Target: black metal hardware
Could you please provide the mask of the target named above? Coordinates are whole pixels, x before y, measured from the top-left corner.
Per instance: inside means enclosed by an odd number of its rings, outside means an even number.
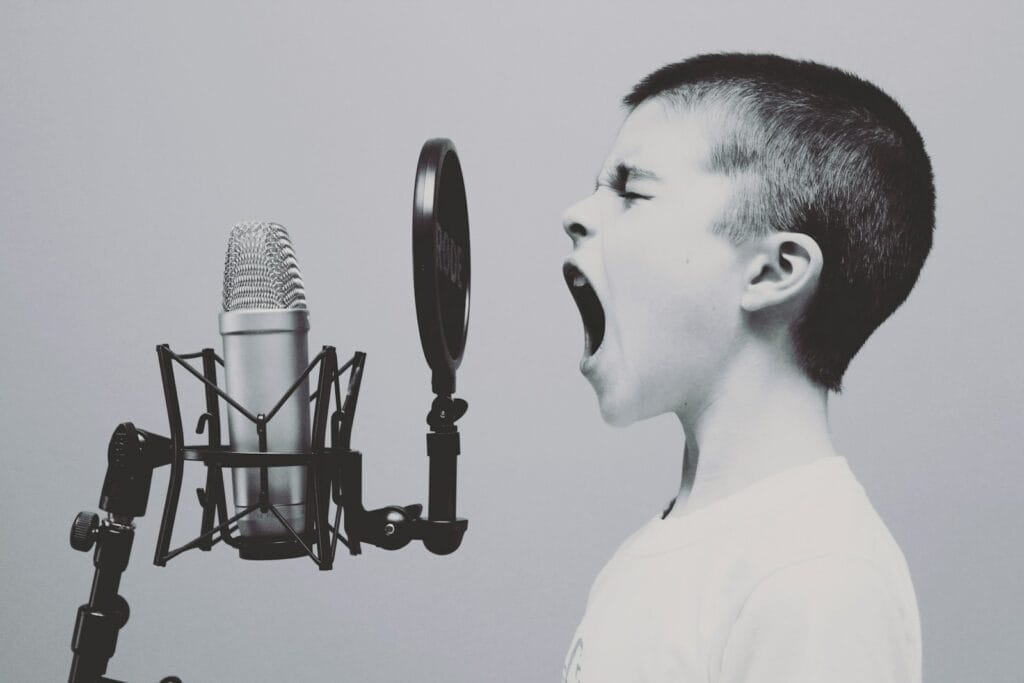
[[[109,680],[104,678],[109,660],[115,650],[118,633],[130,616],[127,602],[117,593],[121,576],[127,566],[134,535],[132,524],[113,520],[99,523],[98,516],[93,513],[83,512],[78,515],[72,529],[72,548],[87,552],[95,543],[96,547],[93,561],[95,572],[88,602],[79,607],[72,639],[73,659],[69,679],[73,683]]]

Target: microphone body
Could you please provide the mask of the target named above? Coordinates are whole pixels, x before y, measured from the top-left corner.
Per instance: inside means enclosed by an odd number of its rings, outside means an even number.
[[[218,319],[223,342],[226,390],[252,414],[268,413],[308,366],[308,344],[309,316],[307,310],[295,308],[274,310],[239,310],[222,312]],[[267,424],[267,457],[272,459],[274,451],[310,452],[309,381],[307,377]],[[306,468],[301,466],[267,468],[269,500],[295,530],[301,534],[305,529]],[[256,425],[229,405],[228,420],[229,442],[232,451],[259,451],[259,442]],[[236,513],[258,503],[260,475],[259,468],[234,468],[232,474]],[[246,537],[283,537],[288,532],[272,513],[255,510],[238,521],[240,533]]]
[[[253,416],[269,414],[307,368],[309,318],[301,276],[288,232],[275,222],[248,222],[235,225],[229,238],[224,271],[223,310],[218,319],[223,342],[226,391]],[[309,381],[306,377],[266,424],[266,458],[273,458],[273,451],[310,453]],[[307,475],[305,466],[268,467],[268,500],[297,533],[305,532]],[[290,534],[272,512],[254,510],[237,521],[242,537],[271,539],[286,538]],[[229,404],[228,409],[229,444],[232,451],[258,452],[260,448],[257,425]],[[232,479],[236,514],[259,502],[260,467],[233,468]]]

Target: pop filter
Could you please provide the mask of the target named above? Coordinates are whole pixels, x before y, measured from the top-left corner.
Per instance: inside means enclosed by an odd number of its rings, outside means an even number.
[[[440,396],[450,396],[455,391],[455,374],[463,355],[468,325],[470,293],[470,252],[468,215],[463,175],[454,144],[447,138],[433,138],[423,145],[417,167],[414,193],[412,230],[415,298],[420,338],[426,360],[432,371],[432,391]]]

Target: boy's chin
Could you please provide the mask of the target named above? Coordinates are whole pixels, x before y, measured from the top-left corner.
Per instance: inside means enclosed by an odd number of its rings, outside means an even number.
[[[626,397],[612,396],[606,393],[598,393],[599,408],[603,419],[608,425],[619,428],[626,427],[643,418],[639,410],[639,406],[637,400],[630,400]]]
[[[676,411],[668,400],[662,401],[654,401],[656,397],[641,391],[611,391],[610,387],[606,386],[599,389],[595,387],[602,417],[607,424],[614,427],[626,427],[638,422]]]

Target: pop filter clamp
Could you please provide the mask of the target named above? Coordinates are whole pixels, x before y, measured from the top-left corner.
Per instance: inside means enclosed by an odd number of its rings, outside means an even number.
[[[209,552],[219,541],[238,550],[242,559],[281,559],[308,555],[320,570],[331,570],[339,540],[355,556],[365,542],[391,551],[420,539],[433,554],[452,554],[460,545],[469,522],[456,516],[456,461],[461,448],[456,422],[467,412],[467,401],[453,397],[456,371],[463,355],[468,321],[470,281],[469,229],[463,175],[452,141],[440,138],[425,142],[417,166],[413,207],[413,249],[415,297],[421,344],[432,374],[431,385],[435,396],[428,414],[429,502],[427,519],[422,518],[422,505],[390,506],[367,511],[362,501],[362,454],[349,447],[366,355],[358,351],[339,368],[335,348],[326,345],[268,413],[253,414],[217,385],[217,366],[224,362],[211,348],[180,356],[165,344],[156,346],[171,437],[165,437],[137,428],[128,421],[117,426],[108,445],[108,465],[98,506],[109,514],[103,522],[95,512],[80,512],[71,527],[70,544],[83,553],[95,548],[93,582],[89,602],[79,607],[72,641],[73,659],[69,682],[117,682],[104,676],[120,630],[129,619],[128,603],[117,593],[121,575],[127,567],[134,536],[134,518],[146,514],[153,469],[170,464],[170,473],[154,559],[158,567],[191,548]],[[313,405],[311,452],[267,452],[267,429],[272,419],[313,370],[318,370],[317,389],[309,398]],[[268,467],[307,466],[307,530],[296,531],[269,500]],[[170,546],[186,461],[201,461],[207,468],[206,486],[195,491],[202,509],[201,535],[173,550]],[[208,435],[206,446],[186,446],[174,370],[177,364],[204,385],[206,410],[200,416],[195,433]],[[223,477],[223,467],[251,467],[260,469],[260,488],[257,503],[229,517]],[[221,442],[220,399],[254,423],[260,451],[234,452]],[[288,536],[271,540],[235,535],[238,520],[257,511],[272,513],[282,524]],[[341,390],[341,375],[349,373],[344,401]],[[335,504],[333,524],[329,522],[330,502]],[[191,365],[192,360],[202,360],[201,372]]]

